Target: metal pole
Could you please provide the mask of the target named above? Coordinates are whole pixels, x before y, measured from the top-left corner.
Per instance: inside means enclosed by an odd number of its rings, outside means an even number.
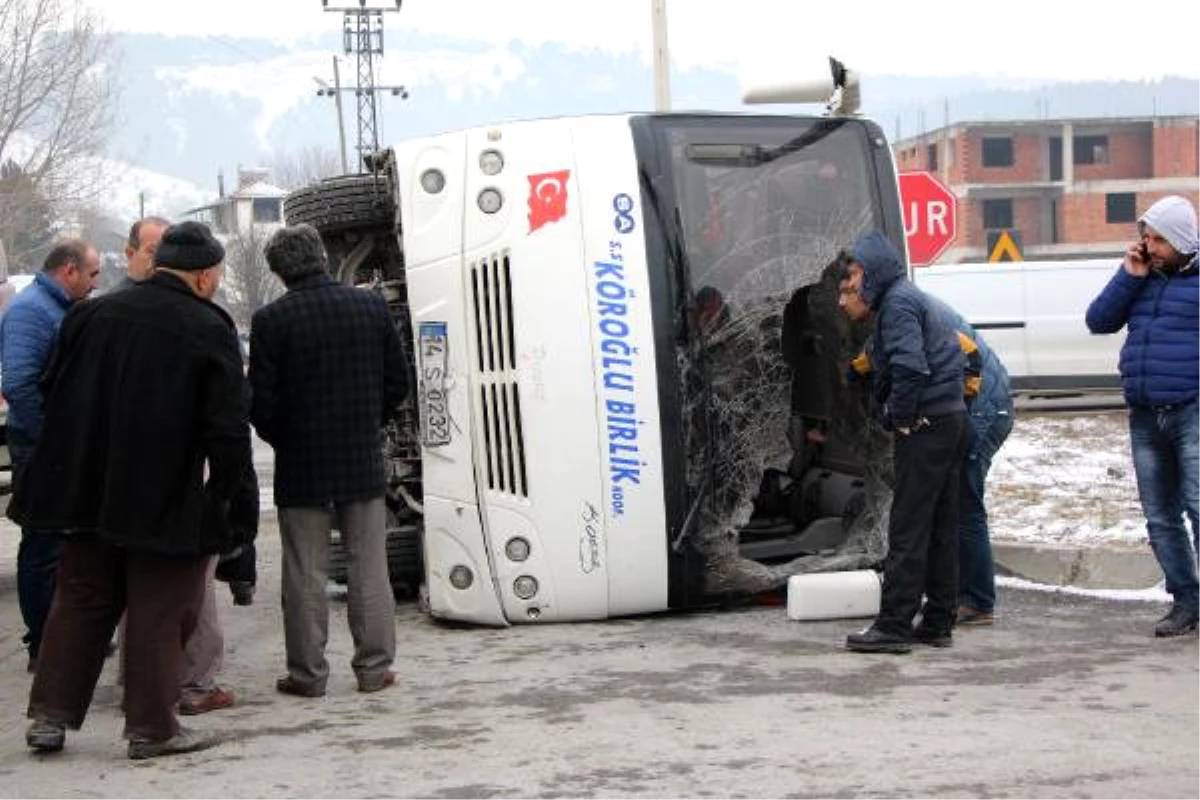
[[[670,95],[670,66],[667,31],[666,0],[652,0],[652,19],[653,37],[655,110],[660,111],[669,111],[671,106]]]
[[[338,126],[341,166],[343,174],[348,174],[348,170],[346,146],[344,130],[340,78],[338,62],[338,58],[335,54],[333,57],[333,67],[335,98]]]

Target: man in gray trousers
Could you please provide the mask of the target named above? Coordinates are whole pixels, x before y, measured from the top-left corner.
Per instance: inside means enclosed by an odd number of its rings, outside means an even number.
[[[374,292],[342,285],[328,276],[326,251],[315,227],[298,225],[275,231],[263,250],[270,269],[284,282],[288,292],[252,315],[248,374],[253,394],[251,419],[259,435],[275,450],[274,495],[283,543],[282,587],[287,673],[276,682],[278,692],[305,697],[324,696],[329,672],[325,654],[328,632],[327,582],[330,532],[335,522],[345,541],[348,559],[348,619],[355,650],[351,662],[360,692],[374,692],[395,684],[396,676],[390,668],[395,656],[394,602],[388,575],[386,548],[385,471],[380,430],[394,416],[408,389],[401,342],[382,297]]]

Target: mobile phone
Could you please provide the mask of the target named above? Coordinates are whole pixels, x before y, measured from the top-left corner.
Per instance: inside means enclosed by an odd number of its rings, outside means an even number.
[[[1141,261],[1145,263],[1150,263],[1150,258],[1146,244],[1144,242],[1140,242],[1137,248],[1138,256]]]

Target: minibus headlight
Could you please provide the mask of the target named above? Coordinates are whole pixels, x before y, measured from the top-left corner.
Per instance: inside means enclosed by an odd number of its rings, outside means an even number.
[[[487,214],[493,214],[499,211],[503,204],[503,198],[499,190],[491,187],[489,187],[480,191],[477,199],[477,203],[480,210]]]
[[[420,179],[420,184],[424,191],[430,194],[437,194],[441,192],[445,186],[446,181],[443,173],[437,169],[428,169],[421,174]]]
[[[451,570],[449,574],[449,581],[453,587],[460,590],[464,590],[470,587],[473,582],[473,573],[470,568],[463,565],[456,565]]]
[[[528,559],[531,549],[528,540],[518,536],[509,539],[505,545],[505,554],[510,561],[517,562],[522,562]]]
[[[538,582],[533,576],[523,575],[515,579],[513,585],[514,594],[520,599],[527,600],[533,597],[538,592]]]
[[[481,170],[485,175],[492,176],[499,174],[502,170],[504,166],[504,159],[500,152],[496,150],[491,149],[481,152],[479,159],[479,165]]]

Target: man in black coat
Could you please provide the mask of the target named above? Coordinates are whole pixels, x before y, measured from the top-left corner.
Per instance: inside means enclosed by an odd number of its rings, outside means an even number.
[[[30,529],[62,529],[70,533],[61,560],[60,577],[30,695],[28,714],[34,721],[26,735],[28,746],[42,752],[62,749],[66,729],[81,727],[103,665],[105,650],[123,611],[126,615],[125,732],[130,758],[138,759],[201,749],[216,740],[181,727],[175,714],[185,642],[196,625],[210,557],[247,544],[256,520],[234,518],[229,509],[252,468],[248,391],[232,319],[211,301],[222,277],[223,247],[201,223],[185,222],[166,229],[155,256],[156,274],[141,285],[78,305],[66,317],[45,377],[46,425],[26,473],[16,487],[8,516]]]
[[[306,224],[278,229],[263,249],[269,267],[288,287],[285,295],[255,312],[252,317],[249,374],[253,397],[251,417],[259,435],[275,449],[274,499],[277,507],[283,548],[282,585],[287,673],[275,685],[281,693],[310,697],[324,695],[329,672],[325,656],[328,622],[326,590],[330,530],[335,523],[348,547],[348,620],[354,644],[353,667],[360,691],[377,691],[395,683],[391,668],[395,654],[394,603],[387,570],[385,484],[381,429],[395,414],[406,393],[407,381],[401,343],[383,298],[376,293],[339,284],[327,275],[327,256],[318,231]]]

